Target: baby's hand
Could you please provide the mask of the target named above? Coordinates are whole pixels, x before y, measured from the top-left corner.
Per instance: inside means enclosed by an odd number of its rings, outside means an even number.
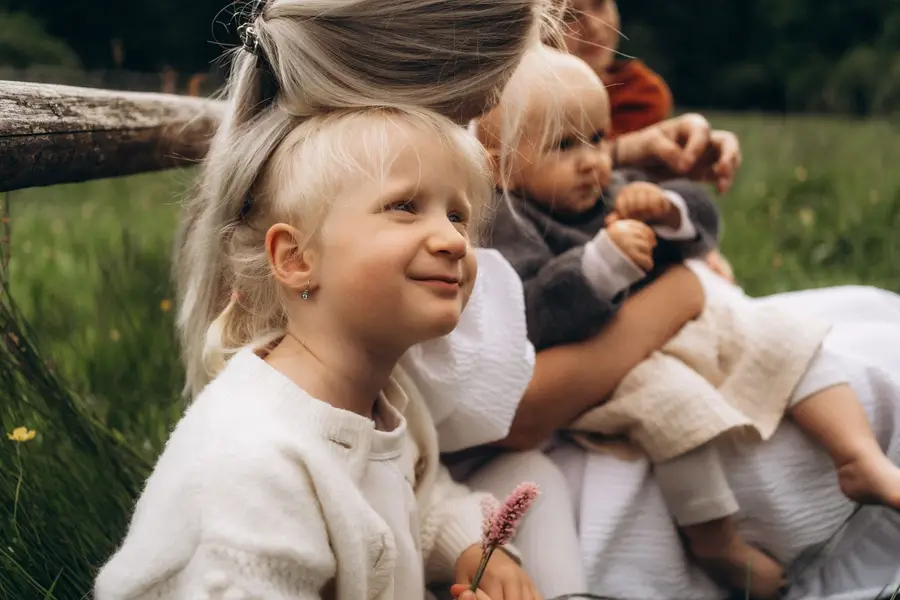
[[[662,225],[677,229],[681,226],[681,214],[678,208],[666,195],[665,191],[655,184],[644,182],[635,182],[624,187],[615,201],[615,209],[618,216],[623,219],[632,219],[653,225]]]
[[[518,563],[505,552],[499,549],[493,553],[480,582],[476,600],[498,599],[505,600],[543,600],[541,596],[530,579]],[[457,584],[451,587],[451,593],[454,597],[466,600],[465,592],[477,572],[481,557],[482,549],[480,544],[470,547],[461,554],[457,562],[456,575]]]
[[[652,254],[657,242],[656,236],[652,229],[646,224],[636,220],[613,217],[607,220],[607,233],[610,239],[619,249],[626,256],[640,268],[646,272],[650,271],[653,267],[653,258]]]

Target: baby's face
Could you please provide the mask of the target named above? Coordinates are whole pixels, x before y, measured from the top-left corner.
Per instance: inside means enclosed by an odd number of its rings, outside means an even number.
[[[565,40],[568,51],[584,60],[596,73],[601,75],[613,64],[620,37],[620,20],[615,0],[571,0],[565,19]]]
[[[590,77],[576,71],[560,73],[560,86],[549,95],[535,100],[529,108],[524,135],[514,159],[513,177],[514,191],[530,200],[560,213],[577,214],[591,209],[600,198],[600,191],[610,183],[612,167],[610,143],[606,136],[610,123],[608,97],[603,85],[589,72]],[[551,101],[554,109],[549,110]]]

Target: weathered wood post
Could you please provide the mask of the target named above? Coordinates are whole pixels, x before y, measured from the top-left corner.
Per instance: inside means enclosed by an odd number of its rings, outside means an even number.
[[[224,110],[222,101],[162,94],[125,92],[0,80],[0,192],[12,190],[161,170],[193,164],[205,155],[212,134]]]

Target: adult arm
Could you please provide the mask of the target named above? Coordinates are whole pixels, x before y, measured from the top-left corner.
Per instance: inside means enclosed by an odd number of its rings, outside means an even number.
[[[556,430],[565,427],[583,412],[601,402],[612,393],[626,374],[675,335],[686,323],[700,314],[704,303],[703,290],[697,277],[686,267],[680,265],[672,268],[655,281],[628,299],[605,329],[597,335],[582,342],[551,348],[538,353],[533,376],[518,408],[509,435],[496,445],[514,449],[534,448],[545,440]]]

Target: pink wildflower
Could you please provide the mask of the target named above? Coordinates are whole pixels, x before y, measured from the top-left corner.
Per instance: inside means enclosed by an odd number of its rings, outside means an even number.
[[[506,500],[502,505],[492,496],[483,498],[481,505],[483,518],[482,525],[482,557],[469,589],[476,592],[489,560],[496,549],[509,543],[515,532],[516,526],[531,506],[539,493],[537,484],[527,482],[519,485]]]
[[[489,534],[484,541],[486,547],[499,547],[508,544],[514,535],[516,527],[537,497],[539,493],[537,484],[527,482],[519,485],[510,495],[499,509],[494,514]]]
[[[500,503],[494,496],[486,496],[481,500],[482,520],[482,539],[483,547],[486,551],[487,547],[484,545],[489,537],[493,522],[494,516],[500,508]]]

